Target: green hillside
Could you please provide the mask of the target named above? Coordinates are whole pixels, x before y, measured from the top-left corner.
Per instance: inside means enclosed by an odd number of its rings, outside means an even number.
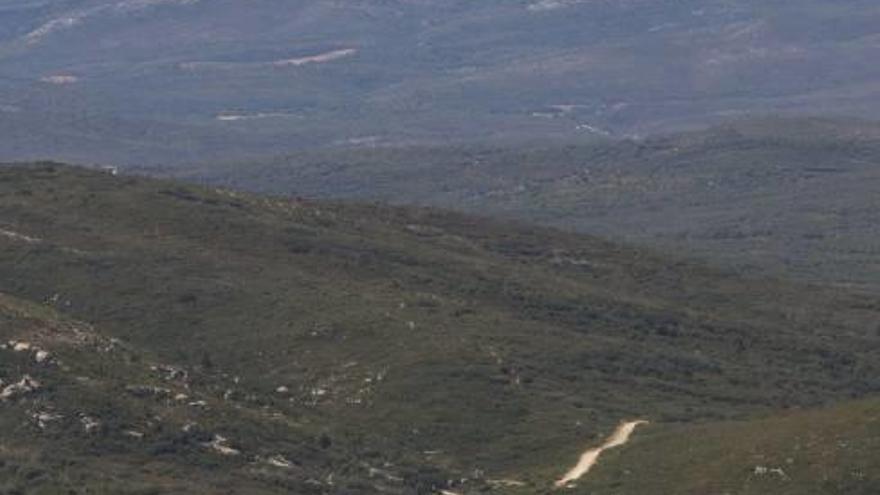
[[[0,492],[12,494],[104,494],[217,493],[318,493],[332,472],[341,486],[350,486],[352,474],[363,484],[363,475],[336,471],[328,467],[348,457],[344,449],[323,444],[320,429],[306,423],[300,424],[260,403],[258,398],[225,393],[228,379],[212,370],[186,368],[167,364],[153,354],[101,333],[99,328],[63,316],[44,304],[34,304],[0,293],[0,427],[4,432],[0,450]],[[408,492],[401,481],[391,492]]]
[[[692,263],[584,236],[432,210],[257,196],[45,163],[0,167],[0,291],[3,295],[2,337],[42,344],[71,369],[44,367],[21,352],[0,362],[0,379],[13,384],[27,373],[46,386],[0,406],[0,418],[16,435],[2,450],[12,489],[47,477],[46,494],[60,486],[82,486],[76,477],[89,475],[106,493],[117,493],[114,483],[134,473],[155,493],[167,483],[182,492],[285,493],[433,493],[444,486],[468,494],[493,487],[493,480],[511,478],[526,482],[525,493],[545,490],[587,444],[624,418],[644,417],[658,423],[731,420],[791,407],[813,406],[879,392],[877,299],[840,290],[739,277]],[[97,354],[40,331],[58,326],[88,328],[121,350]],[[44,408],[62,413],[61,431],[34,429],[30,414]],[[218,433],[241,455],[224,456],[205,446]],[[150,368],[159,364],[185,371],[190,382],[181,384]],[[99,436],[84,435],[81,413],[105,424]],[[207,407],[174,400],[180,392],[205,401]],[[280,455],[292,466],[278,469],[264,461]],[[201,425],[194,433],[180,432],[189,422]]]
[[[834,495],[869,495],[880,491],[880,403],[872,399],[813,411],[793,411],[782,415],[749,421],[670,426],[661,425],[643,429],[626,448],[610,452],[581,485],[578,492],[596,495],[661,493],[683,495],[722,493],[734,495]]]
[[[305,152],[262,162],[206,164],[200,167],[166,170],[168,175],[266,192],[340,198],[375,199],[397,203],[431,205],[540,223],[700,257],[746,272],[771,272],[811,282],[829,283],[861,290],[880,291],[880,252],[877,244],[880,228],[880,126],[872,122],[826,119],[752,119],[733,122],[710,130],[641,140],[610,141],[585,145],[524,145],[520,148],[452,147]]]

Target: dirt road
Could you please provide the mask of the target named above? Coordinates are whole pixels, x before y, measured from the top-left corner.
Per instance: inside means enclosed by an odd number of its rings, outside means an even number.
[[[641,420],[621,423],[618,427],[606,440],[600,447],[592,448],[586,451],[581,457],[577,465],[573,468],[554,484],[558,488],[562,488],[581,478],[589,472],[598,461],[602,453],[606,450],[626,444],[637,427],[648,423],[647,421]]]

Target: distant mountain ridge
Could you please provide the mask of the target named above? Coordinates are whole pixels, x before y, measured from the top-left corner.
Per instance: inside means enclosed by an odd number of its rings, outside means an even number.
[[[561,227],[697,256],[748,273],[774,273],[811,282],[880,292],[880,206],[876,192],[880,189],[880,126],[875,122],[833,119],[743,119],[707,130],[640,140],[614,140],[582,145],[542,144],[513,147],[469,146],[382,148],[367,150],[333,150],[302,152],[272,159],[210,163],[186,168],[151,169],[155,173],[264,192],[322,197],[382,200],[400,204],[431,205]]]
[[[875,2],[816,0],[775,2],[710,0],[544,1],[411,1],[257,0],[244,3],[232,0],[69,0],[61,2],[1,0],[0,13],[0,155],[1,159],[62,158],[75,161],[138,164],[176,163],[282,153],[304,147],[376,144],[432,144],[467,141],[515,142],[525,139],[589,140],[605,136],[647,135],[709,124],[732,117],[755,113],[876,116],[880,70],[864,61],[876,59],[880,9]],[[226,114],[260,116],[236,120],[221,119]],[[310,59],[308,64],[281,62]],[[331,52],[348,56],[323,58]]]

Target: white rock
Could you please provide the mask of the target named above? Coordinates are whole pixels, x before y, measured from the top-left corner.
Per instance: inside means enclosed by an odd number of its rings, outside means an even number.
[[[15,342],[12,346],[13,351],[18,352],[23,352],[31,350],[31,344],[27,342]]]
[[[240,454],[241,452],[238,450],[228,446],[228,439],[220,435],[216,435],[213,441],[203,444],[205,447],[209,448],[222,455],[229,456],[235,456]]]
[[[19,395],[23,395],[34,391],[40,388],[40,383],[28,375],[24,375],[19,382],[8,385],[0,392],[0,400],[5,401],[13,398]]]
[[[86,415],[82,415],[80,419],[84,429],[85,433],[92,433],[99,429],[102,424],[96,419]]]
[[[288,469],[292,467],[292,463],[284,457],[280,455],[276,455],[269,458],[265,461],[269,464],[276,467]]]
[[[31,415],[37,424],[40,429],[45,429],[49,423],[60,420],[64,417],[61,415],[49,412],[38,412]]]

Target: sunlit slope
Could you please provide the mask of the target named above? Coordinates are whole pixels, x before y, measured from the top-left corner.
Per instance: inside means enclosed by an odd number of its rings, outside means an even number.
[[[690,494],[725,493],[733,495],[834,495],[865,495],[877,493],[880,485],[880,401],[871,400],[849,403],[825,409],[806,411],[796,410],[758,420],[673,426],[657,425],[644,429],[624,448],[608,452],[590,476],[581,482],[578,493],[603,494]]]
[[[0,449],[0,490],[11,493],[98,493],[115,494],[182,493],[216,494],[234,492],[258,493],[319,493],[331,474],[339,487],[359,486],[364,494],[383,490],[405,494],[414,487],[402,478],[395,483],[369,482],[368,466],[344,471],[336,468],[350,458],[343,445],[331,445],[321,438],[323,427],[303,417],[295,419],[270,408],[256,394],[245,394],[222,369],[177,365],[119,339],[103,335],[100,328],[66,317],[43,303],[32,303],[0,293],[0,424],[4,437]],[[404,465],[394,468],[406,473]]]

